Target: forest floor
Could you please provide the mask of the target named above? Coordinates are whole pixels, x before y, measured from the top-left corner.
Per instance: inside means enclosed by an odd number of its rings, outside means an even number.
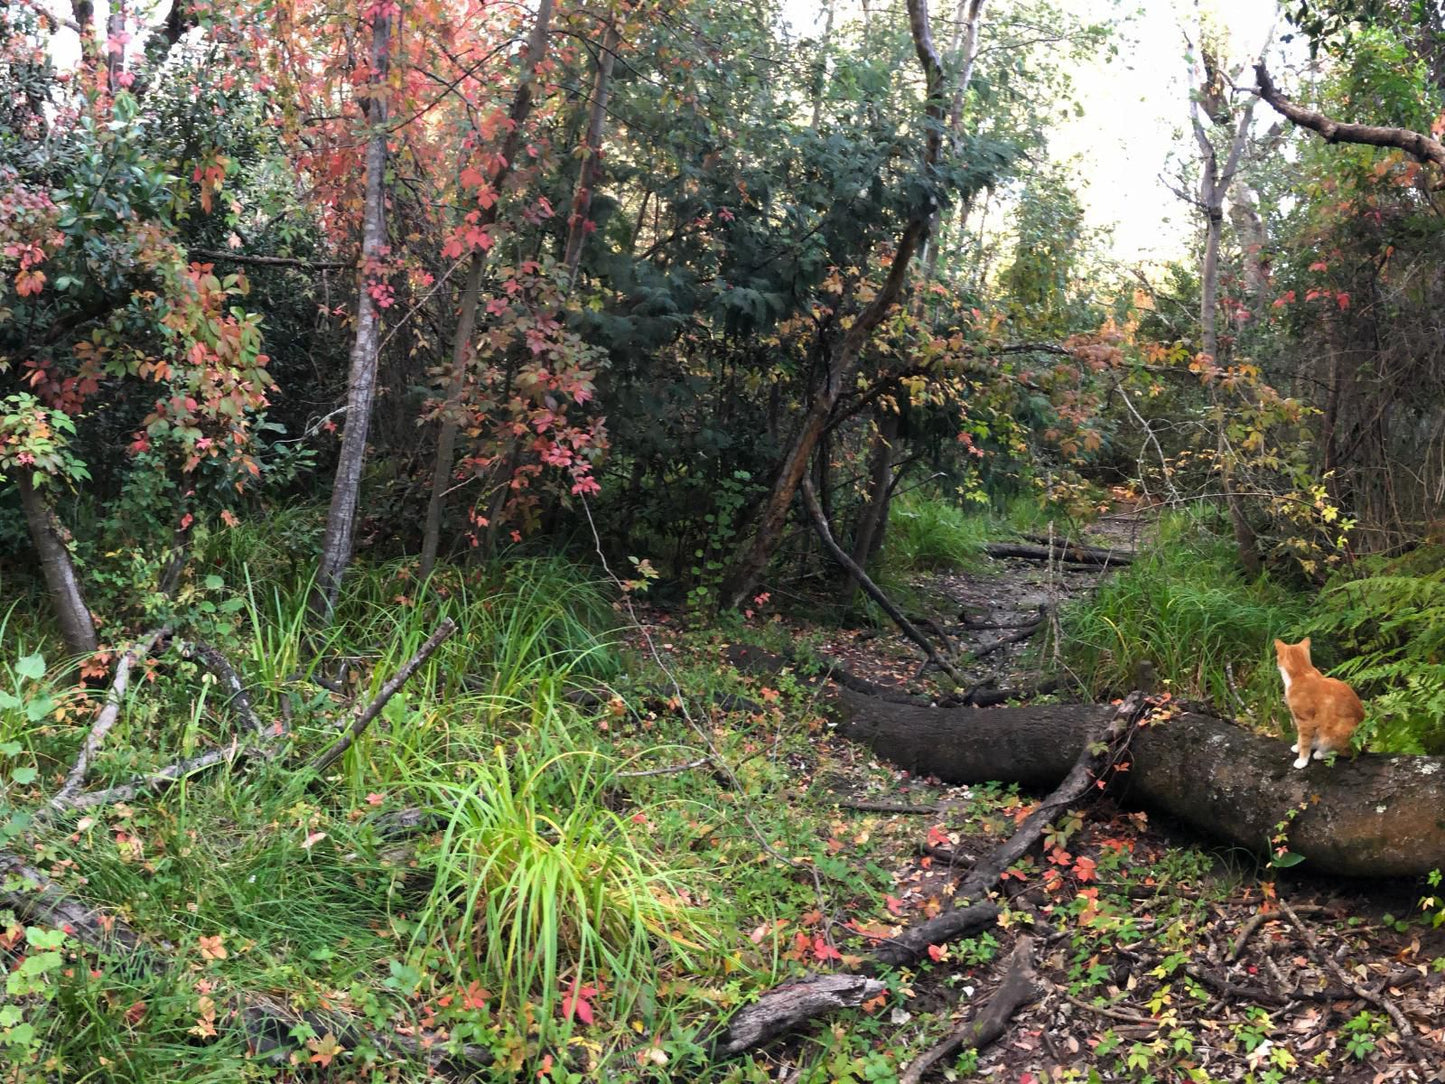
[[[1041,996],[1017,1014],[1001,1040],[980,1053],[945,1059],[922,1079],[1066,1080],[1371,1082],[1445,1079],[1445,932],[1420,905],[1430,887],[1420,882],[1358,882],[1271,868],[1239,850],[1220,850],[1167,820],[1104,798],[1082,805],[1046,835],[1042,851],[1016,865],[1002,881],[1000,928],[949,947],[897,985],[862,1019],[836,1021],[829,1037],[779,1044],[756,1056],[772,1080],[885,1080],[984,1006],[1001,979],[1005,961],[1022,931],[1040,935],[1037,968]],[[811,742],[788,747],[787,809],[768,812],[818,836],[830,857],[815,906],[776,928],[754,930],[754,941],[771,940],[800,966],[819,964],[830,952],[809,946],[836,943],[846,963],[910,923],[939,912],[971,864],[1007,838],[1039,797],[1001,786],[952,787],[881,764],[867,751],[821,730]],[[1010,687],[1023,683],[1056,648],[1058,607],[1092,589],[1109,570],[1065,568],[1010,557],[970,571],[926,574],[917,578],[915,599],[928,599],[932,628],[947,633],[962,657],[1043,616],[1041,634],[991,652],[965,668],[968,681]],[[775,619],[789,642],[811,641],[819,654],[878,684],[923,692],[917,649],[891,631],[818,629]],[[1147,524],[1128,518],[1106,522],[1084,542],[1130,549],[1148,535]],[[881,900],[839,886],[881,883]],[[761,679],[739,677],[765,700],[774,694]]]

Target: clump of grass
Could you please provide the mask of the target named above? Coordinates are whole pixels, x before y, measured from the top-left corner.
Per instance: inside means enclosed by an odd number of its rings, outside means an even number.
[[[1208,700],[1231,714],[1253,713],[1258,720],[1276,714],[1279,697],[1273,662],[1273,638],[1290,636],[1306,616],[1306,601],[1267,579],[1249,582],[1238,568],[1233,547],[1186,515],[1169,515],[1161,519],[1154,547],[1128,567],[1107,578],[1093,597],[1067,606],[1062,614],[1067,660],[1095,694],[1125,690],[1134,682],[1138,664],[1148,661],[1177,694]],[[1233,688],[1225,665],[1233,669]]]
[[[573,742],[554,737],[537,739],[541,755],[520,746],[510,753],[501,748],[467,766],[468,780],[454,784],[437,773],[419,785],[451,819],[431,863],[436,879],[416,929],[415,944],[446,945],[460,974],[472,971],[507,1006],[535,1005],[542,1021],[573,1007],[563,1002],[587,988],[604,993],[612,1017],[623,1019],[641,993],[656,987],[661,960],[692,966],[694,954],[713,943],[713,935],[680,873],[658,859],[636,824],[604,804],[610,777],[607,760],[598,754],[559,751]]]
[[[937,498],[910,495],[899,498],[892,504],[881,558],[891,572],[967,568],[981,564],[986,542],[999,534],[995,518],[981,511],[969,511],[957,503]]]

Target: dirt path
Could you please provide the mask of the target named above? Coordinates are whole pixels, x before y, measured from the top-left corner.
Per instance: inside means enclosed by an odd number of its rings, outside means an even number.
[[[1069,602],[1089,596],[1118,566],[1087,567],[1071,563],[981,555],[975,569],[920,573],[913,585],[919,602],[911,613],[929,635],[944,639],[970,690],[1026,688],[1044,673],[1062,672],[1059,613]],[[883,686],[923,692],[918,649],[894,630],[857,629],[840,631],[819,645],[819,652],[844,664],[851,672]],[[1068,541],[1130,553],[1140,552],[1147,543],[1152,520],[1144,513],[1126,510],[1099,521]],[[1046,534],[1028,541],[1047,541]]]

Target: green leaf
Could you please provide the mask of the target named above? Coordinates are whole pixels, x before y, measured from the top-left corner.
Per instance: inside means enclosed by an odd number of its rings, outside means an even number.
[[[1271,865],[1280,868],[1289,868],[1297,865],[1305,861],[1305,856],[1294,852],[1286,851],[1280,854],[1276,854],[1271,861]]]
[[[11,778],[14,783],[24,786],[33,783],[38,775],[38,770],[30,766],[15,767],[11,773]]]
[[[32,680],[39,680],[43,678],[46,669],[43,657],[39,653],[21,657],[15,664],[15,671],[19,676]]]

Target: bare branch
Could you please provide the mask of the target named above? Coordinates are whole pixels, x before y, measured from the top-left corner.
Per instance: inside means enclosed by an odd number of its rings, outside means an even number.
[[[1301,106],[1279,93],[1263,62],[1255,64],[1259,96],[1279,113],[1299,126],[1316,132],[1330,143],[1343,142],[1401,149],[1422,162],[1432,162],[1445,170],[1445,143],[1419,132],[1402,128],[1339,122],[1316,111]]]
[[[369,704],[358,706],[349,729],[342,737],[314,761],[312,767],[318,773],[323,772],[339,759],[380,712],[391,698],[438,647],[456,631],[457,627],[452,618],[446,618],[422,646],[382,687]]]

